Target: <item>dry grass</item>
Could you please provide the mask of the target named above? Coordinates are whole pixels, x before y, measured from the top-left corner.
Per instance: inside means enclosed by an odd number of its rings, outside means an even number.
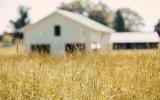
[[[93,54],[85,55],[66,56],[56,57],[44,55],[39,55],[35,54],[29,55],[25,55],[22,53],[18,54],[14,51],[17,49],[12,49],[16,54],[7,55],[1,54],[2,50],[0,50],[0,97],[1,100],[159,100],[160,98],[160,51],[130,51],[112,52],[105,54]]]

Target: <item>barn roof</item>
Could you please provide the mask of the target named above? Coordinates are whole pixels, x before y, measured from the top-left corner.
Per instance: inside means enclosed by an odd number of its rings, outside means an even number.
[[[77,13],[73,13],[68,11],[62,10],[57,10],[57,13],[59,13],[76,21],[84,25],[89,27],[98,31],[107,32],[114,32],[114,30],[108,27],[106,27],[106,26],[99,23],[89,18],[84,16]]]
[[[58,9],[56,10],[48,16],[31,25],[29,25],[21,29],[20,31],[23,31],[35,25],[37,25],[35,24],[43,20],[56,13],[57,13],[71,19],[72,20],[73,20],[81,24],[85,25],[85,26],[95,30],[98,31],[107,33],[110,32],[114,32],[114,30],[104,25],[93,20],[89,18],[84,16],[77,13],[70,12],[65,10]]]
[[[155,32],[148,33],[136,32],[123,32],[121,33],[112,33],[110,38],[110,42],[113,43],[141,43],[156,42],[160,42],[160,38],[158,34]]]

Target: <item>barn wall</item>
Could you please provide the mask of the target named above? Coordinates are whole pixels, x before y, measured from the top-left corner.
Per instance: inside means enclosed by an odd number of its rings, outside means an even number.
[[[103,34],[102,36],[101,43],[102,47],[102,51],[105,52],[109,50],[112,50],[112,43],[110,43],[110,34]]]
[[[80,40],[84,40],[84,42],[86,42],[87,51],[91,51],[90,44],[91,46],[91,35],[94,31],[89,28],[86,27],[78,23],[63,16],[58,14],[55,14],[49,17],[44,20],[41,21],[25,32],[25,42],[27,46],[26,50],[29,52],[29,46],[32,44],[50,44],[51,46],[51,52],[54,53],[64,53],[65,49],[66,42],[67,43],[77,43],[82,41]],[[56,25],[60,25],[61,27],[61,36],[59,37],[55,37],[54,34],[54,26]],[[83,37],[81,36],[83,35],[79,34],[83,32],[84,33],[84,37]]]

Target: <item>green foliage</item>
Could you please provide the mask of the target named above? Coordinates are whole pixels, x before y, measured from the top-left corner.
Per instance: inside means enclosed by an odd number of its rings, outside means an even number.
[[[80,0],[77,0],[68,4],[62,3],[60,7],[58,8],[62,9],[73,12],[76,12],[81,14],[86,10],[82,4]]]
[[[14,27],[16,29],[20,29],[28,24],[29,24],[30,20],[29,22],[28,13],[28,11],[29,9],[23,6],[20,6],[18,10],[19,12],[20,17],[15,21],[11,20],[10,22]]]
[[[107,24],[106,19],[104,13],[102,13],[102,12],[98,10],[94,10],[90,12],[89,17],[90,18],[96,21],[101,23],[102,24],[106,25],[107,27],[108,23]]]
[[[13,33],[15,38],[23,39],[23,33],[17,31],[20,29],[29,24],[30,20],[29,19],[28,13],[29,9],[27,8],[28,7],[20,6],[18,10],[19,14],[20,17],[15,21],[11,20],[10,22],[14,28],[14,32]]]
[[[102,2],[100,2],[97,4],[94,3],[89,0],[75,0],[72,2],[67,4],[63,3],[61,5],[59,8],[62,9],[77,13],[84,14],[88,15],[88,17],[96,21],[109,27],[113,28],[119,32],[125,32],[125,31],[129,32],[136,31],[140,31],[141,29],[144,25],[143,19],[138,13],[127,8],[123,8],[118,10],[120,11],[113,12],[107,5]],[[117,14],[117,12],[121,12],[121,15]],[[117,18],[114,18],[114,14],[115,16]],[[119,29],[116,28],[120,27],[119,28]]]
[[[100,2],[97,4],[95,4],[89,0],[76,0],[68,4],[62,3],[60,7],[58,8],[62,9],[67,10],[69,11],[78,13],[86,16],[94,20],[103,24],[107,26],[112,26],[108,24],[110,23],[109,22],[108,20],[110,16],[111,18],[111,12],[112,12],[106,5],[101,2]]]
[[[131,10],[128,8],[121,8],[123,9],[119,9],[123,17],[125,25],[125,31],[129,32],[140,31],[143,26],[144,26],[144,22],[142,17],[136,12],[132,10]]]
[[[160,19],[159,22],[156,24],[155,29],[155,30],[159,35],[160,37]]]
[[[116,13],[116,15],[114,23],[114,29],[118,32],[125,32],[125,25],[123,17],[120,10],[119,9]]]
[[[0,41],[1,43],[3,39],[3,35],[0,35]]]

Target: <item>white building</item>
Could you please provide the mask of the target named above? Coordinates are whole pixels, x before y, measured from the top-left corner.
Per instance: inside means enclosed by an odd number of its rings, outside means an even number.
[[[155,32],[145,33],[147,32],[142,33],[144,32],[123,32],[121,33],[112,33],[110,37],[110,43],[112,44],[112,48],[115,49],[154,49],[158,48],[158,45],[160,41],[159,35]]]
[[[159,37],[157,33],[126,33],[128,32],[122,33],[115,33],[115,31],[99,23],[79,14],[66,11],[62,10],[56,10],[51,14],[44,18],[34,24],[27,26],[20,30],[24,33],[24,42],[26,46],[26,50],[28,53],[35,50],[40,51],[45,51],[54,54],[62,54],[66,52],[83,51],[90,52],[94,49],[97,49],[101,51],[105,51],[113,49],[140,49],[157,48],[158,46],[159,41]]]
[[[84,50],[87,52],[91,52],[93,47],[93,50],[97,48],[101,50],[105,50],[110,49],[109,40],[110,34],[115,31],[99,23],[79,14],[66,11],[58,9],[51,14],[44,18],[34,24],[27,26],[20,30],[24,33],[24,42],[26,46],[26,51],[29,52],[36,50],[49,52],[53,54],[62,54],[66,52],[71,52],[75,51]]]

